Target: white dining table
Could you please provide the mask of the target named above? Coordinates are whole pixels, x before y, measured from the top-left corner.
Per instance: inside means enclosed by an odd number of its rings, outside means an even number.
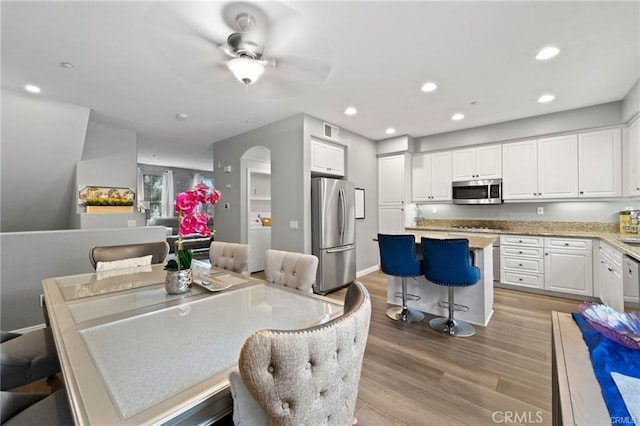
[[[303,293],[247,276],[201,264],[193,271],[197,280],[208,280],[209,286],[193,285],[189,292],[181,295],[168,295],[164,287],[165,272],[162,265],[136,269],[50,278],[43,281],[44,296],[49,325],[52,330],[74,419],[77,425],[199,424],[212,422],[232,412],[228,374],[236,365],[241,346],[249,335],[260,329],[300,329],[326,322],[342,314],[342,303],[317,295]]]

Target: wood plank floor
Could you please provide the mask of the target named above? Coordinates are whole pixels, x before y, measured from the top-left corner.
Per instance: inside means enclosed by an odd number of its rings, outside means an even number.
[[[579,301],[495,288],[493,317],[487,327],[476,326],[476,334],[469,338],[446,337],[430,329],[427,322],[434,316],[427,315],[424,322],[413,324],[406,324],[391,320],[386,315],[386,276],[379,271],[358,279],[369,289],[372,302],[372,316],[367,346],[363,363],[356,414],[360,426],[375,425],[446,425],[551,424],[551,311],[571,312],[577,310]],[[327,295],[342,301],[346,288]]]

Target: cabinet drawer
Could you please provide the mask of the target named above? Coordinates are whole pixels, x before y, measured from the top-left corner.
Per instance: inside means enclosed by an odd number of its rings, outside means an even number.
[[[501,267],[504,269],[516,270],[535,273],[542,273],[544,269],[543,264],[543,259],[525,258],[503,257],[501,259]]]
[[[514,271],[502,270],[501,275],[501,282],[503,283],[542,289],[543,285],[543,278],[541,275],[522,273]]]
[[[508,235],[502,235],[500,238],[500,242],[501,246],[504,245],[528,246],[537,247],[543,247],[543,237],[524,236]]]
[[[623,268],[622,267],[622,253],[621,253],[612,247],[606,244],[601,242],[599,247],[600,253],[601,258],[605,258],[619,269]]]
[[[521,257],[525,257],[542,258],[543,254],[543,249],[541,248],[522,247],[510,246],[501,246],[501,256]]]
[[[581,239],[552,238],[545,238],[545,247],[550,248],[555,248],[572,249],[588,251],[591,250],[592,243],[591,240]]]

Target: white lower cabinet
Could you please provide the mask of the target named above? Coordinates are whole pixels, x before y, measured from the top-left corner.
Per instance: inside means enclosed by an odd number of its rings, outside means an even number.
[[[543,237],[504,235],[500,237],[500,263],[501,267],[500,280],[502,283],[531,288],[543,289],[544,279],[543,248]]]
[[[593,296],[592,244],[591,240],[585,239],[551,238],[545,238],[544,263],[544,288],[548,290],[586,296]]]
[[[603,303],[620,312],[624,312],[624,295],[622,269],[622,253],[605,243],[600,242],[598,253],[599,253],[598,274],[598,289],[594,296],[599,296]]]
[[[587,296],[593,296],[592,248],[592,240],[584,239],[507,235],[502,235],[500,241],[501,283],[530,288]]]
[[[379,217],[378,232],[384,234],[403,234],[405,231],[405,215],[404,206],[379,206]]]

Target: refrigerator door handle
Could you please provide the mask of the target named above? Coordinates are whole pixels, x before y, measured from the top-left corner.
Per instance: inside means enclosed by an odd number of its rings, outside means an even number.
[[[343,243],[344,237],[344,232],[346,208],[344,196],[344,190],[340,189],[338,193],[339,199],[339,205],[340,209],[339,214],[339,226],[340,242]]]
[[[356,245],[350,245],[346,246],[332,249],[326,249],[327,253],[333,253],[351,250],[356,247],[354,246]]]

